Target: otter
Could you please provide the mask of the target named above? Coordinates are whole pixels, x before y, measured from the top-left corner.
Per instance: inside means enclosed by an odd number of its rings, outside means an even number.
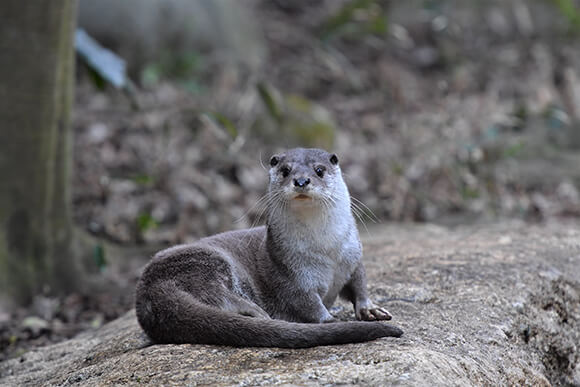
[[[365,271],[361,261],[362,247],[351,208],[350,195],[341,173],[337,156],[320,149],[295,148],[270,158],[269,186],[264,199],[267,225],[243,230],[226,232],[202,239],[192,244],[174,246],[157,253],[144,269],[136,287],[136,312],[139,323],[148,336],[156,343],[189,343],[223,345],[243,347],[275,347],[298,348],[370,341],[381,337],[402,335],[402,330],[379,320],[390,320],[391,316],[385,309],[374,305],[367,295]],[[353,304],[356,319],[361,321],[337,322],[328,310],[339,295]]]

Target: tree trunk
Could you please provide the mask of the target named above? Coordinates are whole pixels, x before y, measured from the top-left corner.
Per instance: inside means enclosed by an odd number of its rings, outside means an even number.
[[[80,263],[73,257],[70,184],[71,150],[70,112],[73,95],[74,67],[73,37],[76,13],[76,0],[45,0],[37,1],[3,0],[0,4],[0,194],[0,298],[11,299],[21,304],[31,301],[33,295],[40,292],[57,293],[74,289],[79,285]]]

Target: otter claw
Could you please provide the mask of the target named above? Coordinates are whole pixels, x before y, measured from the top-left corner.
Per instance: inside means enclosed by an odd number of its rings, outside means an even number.
[[[378,308],[366,309],[361,309],[360,314],[361,318],[359,319],[367,321],[386,320],[390,320],[393,318],[392,317],[388,311],[383,308],[380,308],[376,307]]]
[[[386,309],[382,308],[377,308],[373,310],[371,310],[372,312],[378,320],[391,320],[392,318],[392,316]]]
[[[361,320],[369,321],[376,320],[375,316],[371,313],[371,311],[367,309],[363,309],[362,311],[361,309]]]

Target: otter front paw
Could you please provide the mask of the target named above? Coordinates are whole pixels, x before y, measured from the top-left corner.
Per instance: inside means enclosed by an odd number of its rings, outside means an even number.
[[[356,316],[358,320],[370,321],[383,320],[391,320],[392,318],[391,314],[387,310],[383,308],[373,306],[369,308],[361,308],[356,311]]]

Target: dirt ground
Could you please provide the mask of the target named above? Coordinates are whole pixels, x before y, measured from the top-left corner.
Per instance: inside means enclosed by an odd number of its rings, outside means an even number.
[[[285,2],[250,0],[263,35],[268,55],[258,71],[208,60],[185,77],[167,75],[152,84],[140,85],[133,97],[108,87],[101,91],[92,81],[83,65],[78,67],[76,105],[74,113],[74,213],[76,225],[100,240],[127,246],[157,246],[186,242],[220,231],[247,227],[260,222],[261,207],[254,207],[267,185],[262,164],[271,153],[289,146],[326,144],[337,153],[353,197],[359,201],[364,222],[385,221],[433,222],[451,226],[516,218],[532,223],[580,216],[580,96],[578,34],[549,2],[486,2],[486,6],[461,6],[455,1],[369,2],[374,5],[356,10],[347,22],[336,23],[346,1],[299,1],[289,8]],[[10,314],[0,314],[0,361],[20,354],[28,348],[67,338],[117,317],[132,306],[132,291],[139,271],[132,266],[123,283],[94,295],[73,294],[63,298],[39,296],[33,305]],[[294,101],[299,103],[298,115],[325,124],[321,137],[299,137],[278,127],[271,111],[281,109],[290,123]],[[377,15],[387,15],[385,31],[375,24]],[[106,271],[107,259],[101,253],[100,263]]]

